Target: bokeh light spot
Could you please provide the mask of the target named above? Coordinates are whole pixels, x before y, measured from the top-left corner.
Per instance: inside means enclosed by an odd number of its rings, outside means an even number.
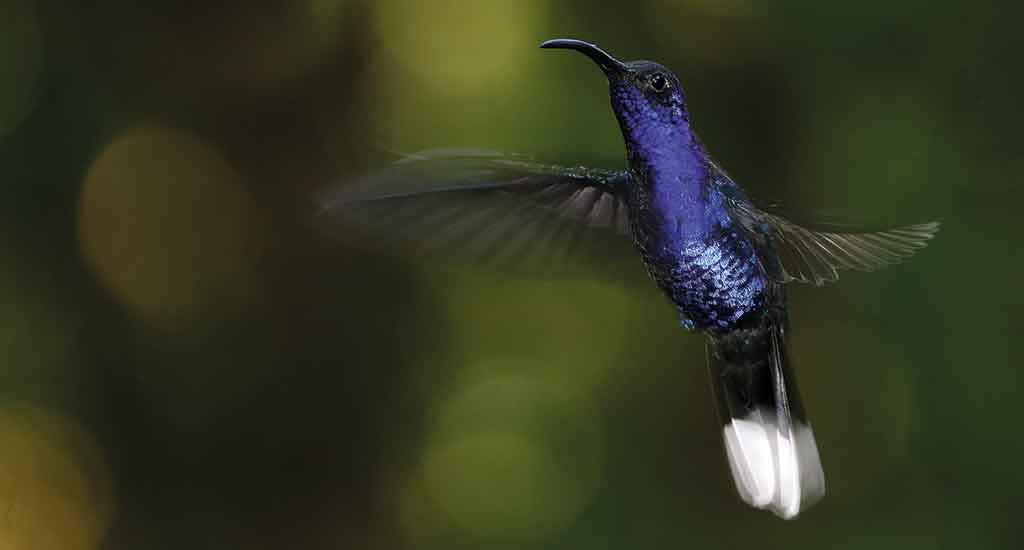
[[[30,114],[34,105],[37,89],[37,82],[42,65],[42,36],[32,5],[26,0],[13,0],[0,4],[0,137],[9,134]]]
[[[518,78],[527,55],[533,54],[536,40],[533,31],[538,23],[539,7],[535,0],[523,0],[516,2],[462,2],[455,0],[428,2],[401,0],[383,0],[374,3],[376,23],[385,49],[403,68],[416,76],[419,84],[429,86],[433,91],[450,94],[475,93],[501,86]],[[399,92],[410,93],[410,85],[398,86]]]
[[[423,465],[424,486],[451,520],[452,527],[478,537],[496,540],[526,540],[539,538],[565,528],[579,516],[594,496],[602,478],[604,455],[602,421],[592,406],[538,380],[519,377],[499,377],[482,381],[457,394],[440,408]]]
[[[545,533],[565,522],[567,513],[566,498],[558,492],[559,479],[568,475],[544,449],[528,439],[518,435],[494,434],[466,438],[433,450],[427,459],[426,470],[429,485],[443,507],[463,529],[479,535],[526,537]]]
[[[624,368],[622,358],[631,344],[630,332],[621,329],[645,315],[644,305],[627,288],[582,277],[553,278],[542,282],[505,278],[497,279],[470,274],[461,277],[453,284],[449,274],[438,284],[454,286],[449,302],[457,331],[458,343],[467,353],[491,356],[490,360],[469,364],[468,369],[485,369],[492,374],[499,372],[524,372],[520,369],[537,369],[531,373],[553,382],[558,381],[568,390],[590,394],[617,374],[615,370]],[[545,361],[494,361],[495,350],[510,356],[528,355]],[[500,283],[503,292],[494,293],[494,285]]]
[[[161,323],[189,320],[199,313],[234,305],[260,246],[253,201],[240,184],[237,174],[211,145],[187,133],[158,127],[139,127],[114,140],[91,166],[81,195],[79,228],[81,245],[85,258],[116,297],[145,319]]]
[[[95,441],[75,423],[63,417],[29,407],[6,407],[0,410],[0,493],[0,548],[7,550],[84,550],[98,548],[113,519],[116,508],[110,471]]]

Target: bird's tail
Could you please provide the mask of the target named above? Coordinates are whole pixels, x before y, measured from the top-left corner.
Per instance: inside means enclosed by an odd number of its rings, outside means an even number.
[[[768,509],[783,519],[791,519],[820,499],[825,493],[824,476],[813,432],[800,398],[786,348],[786,321],[767,314],[757,325],[711,336],[707,351],[710,374],[721,421],[728,462],[738,491],[743,500],[755,508]]]

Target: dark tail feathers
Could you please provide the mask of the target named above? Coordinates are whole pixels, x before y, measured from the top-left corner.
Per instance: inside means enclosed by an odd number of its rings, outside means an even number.
[[[785,321],[766,315],[758,325],[711,336],[707,351],[711,380],[723,426],[723,435],[729,464],[738,492],[745,502],[757,508],[766,509],[785,519],[791,519],[820,499],[825,494],[825,480],[813,432],[800,399],[786,349]]]

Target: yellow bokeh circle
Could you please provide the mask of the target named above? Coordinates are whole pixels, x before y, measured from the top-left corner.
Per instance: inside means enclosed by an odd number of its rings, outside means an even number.
[[[86,178],[80,199],[79,234],[83,256],[105,284],[122,303],[147,320],[162,322],[186,321],[198,315],[234,306],[261,246],[254,204],[232,167],[211,144],[185,132],[154,126],[144,126],[130,130],[113,141],[93,163]]]
[[[566,528],[580,516],[596,494],[603,478],[604,455],[603,424],[595,408],[584,399],[564,392],[542,379],[501,376],[480,381],[455,394],[441,405],[425,451],[419,484],[447,521],[447,527],[486,540],[523,541],[549,536]],[[412,521],[406,526],[411,534],[430,532],[430,528]]]
[[[0,548],[7,550],[88,550],[99,548],[106,533],[113,521],[116,508],[110,471],[97,445],[90,435],[68,418],[30,407],[0,407],[0,496]]]
[[[426,2],[407,0],[382,0],[373,3],[375,20],[382,50],[390,54],[385,66],[394,62],[416,77],[418,85],[427,86],[433,91],[454,95],[473,93],[502,86],[519,78],[526,63],[535,52],[538,40],[534,33],[541,19],[541,7],[536,0],[463,2],[456,0]],[[400,86],[400,91],[406,94],[415,89],[413,82]]]

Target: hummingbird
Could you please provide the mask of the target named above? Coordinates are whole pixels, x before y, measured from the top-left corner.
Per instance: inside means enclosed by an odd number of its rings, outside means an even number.
[[[611,106],[624,138],[627,164],[618,170],[550,165],[488,151],[439,149],[407,155],[387,170],[321,195],[321,212],[332,218],[358,214],[416,241],[444,240],[461,247],[484,240],[486,249],[516,241],[521,249],[552,242],[578,229],[630,238],[648,274],[674,307],[683,330],[704,334],[707,362],[727,463],[740,498],[750,505],[790,520],[823,498],[827,486],[814,433],[798,389],[790,356],[786,286],[791,283],[823,284],[836,281],[840,270],[870,271],[898,262],[920,250],[940,230],[937,221],[869,232],[840,227],[812,228],[794,222],[773,209],[757,207],[711,156],[693,128],[684,91],[676,74],[652,61],[622,62],[592,43],[574,39],[553,39],[540,44],[540,48],[575,50],[592,60],[607,78]]]

